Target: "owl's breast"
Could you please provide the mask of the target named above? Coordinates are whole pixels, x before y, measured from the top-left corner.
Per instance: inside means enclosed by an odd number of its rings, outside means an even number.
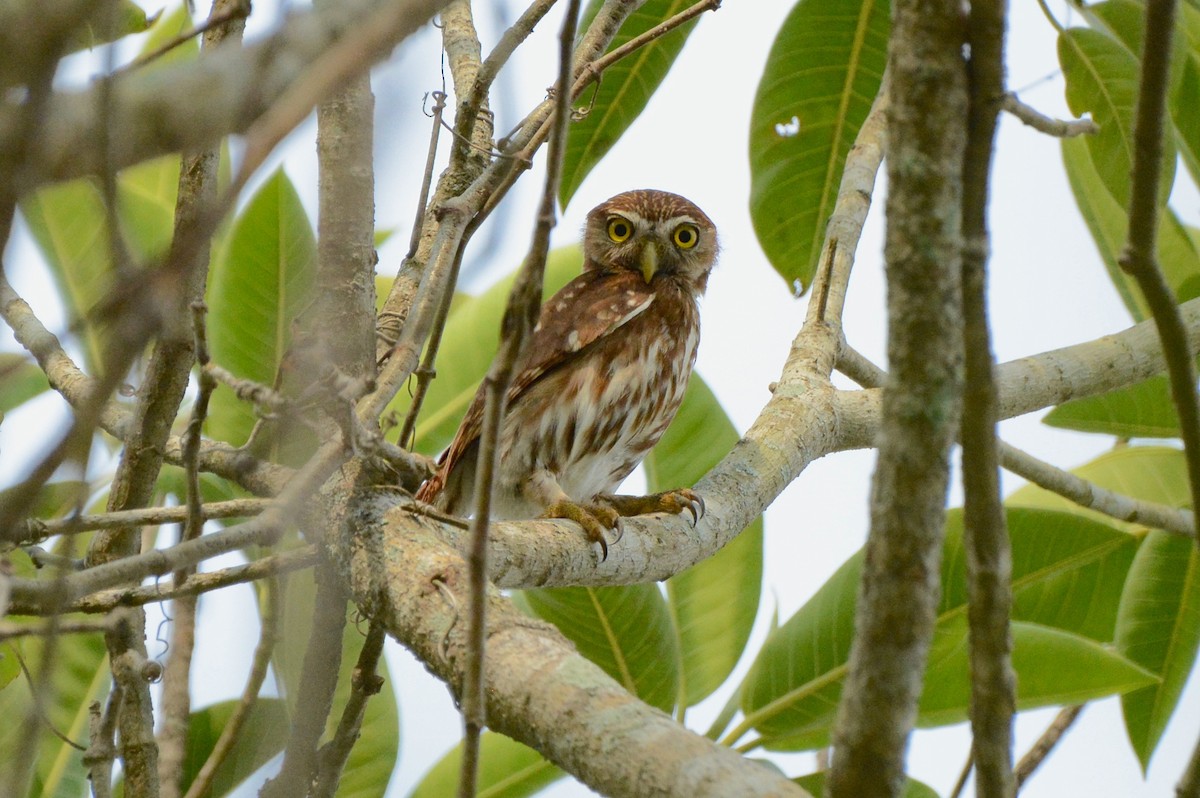
[[[659,440],[680,406],[696,354],[699,337],[698,312],[689,299],[679,312],[647,312],[585,350],[571,366],[548,374],[508,412],[502,449],[513,466],[527,473],[543,468],[553,474],[564,492],[575,501],[588,501],[598,493],[614,491]],[[520,431],[535,430],[535,434],[522,437]]]

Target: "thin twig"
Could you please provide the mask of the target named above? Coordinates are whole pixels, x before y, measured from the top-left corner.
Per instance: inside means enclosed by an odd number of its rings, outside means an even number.
[[[52,536],[128,526],[147,526],[186,522],[189,510],[184,506],[144,508],[51,520],[27,519],[26,540],[43,540]],[[201,504],[200,515],[202,520],[222,519],[255,516],[272,504],[270,499],[248,498]]]
[[[108,697],[103,714],[101,714],[99,701],[93,701],[89,707],[89,745],[82,758],[82,763],[88,771],[88,779],[92,786],[93,798],[108,798],[111,794],[112,767],[117,753],[115,738],[117,721],[125,690],[121,684],[114,683]]]
[[[957,780],[952,790],[949,795],[949,798],[959,798],[965,788],[967,782],[974,768],[974,761],[973,750],[969,753]]]
[[[1014,446],[1001,441],[998,443],[1001,465],[1007,470],[1050,492],[1057,494],[1077,505],[1119,520],[1190,537],[1194,535],[1193,511],[1137,499],[1106,489],[1064,470],[1045,462]],[[883,386],[887,373],[844,342],[838,355],[838,368],[861,386],[871,388]]]
[[[1015,788],[1018,792],[1024,784],[1050,753],[1082,712],[1084,705],[1078,705],[1062,709],[1047,729],[1017,764],[1014,773]]]
[[[580,5],[579,0],[569,0],[559,40],[559,72],[555,95],[557,100],[547,159],[547,173],[531,246],[509,296],[502,324],[499,351],[485,380],[486,398],[476,466],[476,489],[467,560],[470,585],[470,599],[468,603],[467,662],[464,674],[462,708],[464,735],[458,794],[460,798],[473,798],[476,790],[480,736],[486,722],[484,672],[486,629],[487,531],[499,451],[498,443],[505,410],[505,399],[517,360],[536,321],[541,302],[544,273],[551,231],[556,221],[556,200],[569,115],[570,95],[565,89],[571,78],[571,58]]]
[[[1091,119],[1060,120],[1044,115],[1032,107],[1020,101],[1013,92],[1004,94],[1001,105],[1001,109],[1011,114],[1025,124],[1041,132],[1055,137],[1066,138],[1094,134],[1099,131],[1099,127]]]
[[[222,730],[211,752],[188,789],[185,798],[201,798],[208,792],[217,771],[237,744],[240,734],[256,702],[267,674],[277,638],[280,613],[280,591],[276,580],[272,578],[264,585],[261,594],[262,602],[260,637],[252,658],[250,672],[239,702]]]
[[[383,680],[376,671],[386,637],[385,627],[377,622],[371,622],[351,679],[351,693],[342,714],[333,738],[320,749],[319,756],[319,772],[312,794],[315,798],[332,798],[336,792],[346,763],[353,747],[359,738],[367,701],[382,690]]]

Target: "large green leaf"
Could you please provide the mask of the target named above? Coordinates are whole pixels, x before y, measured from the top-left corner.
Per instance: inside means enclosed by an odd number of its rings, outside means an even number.
[[[1176,145],[1184,163],[1194,182],[1200,184],[1200,100],[1200,55],[1190,54],[1182,68],[1181,76],[1176,89],[1170,100],[1169,109],[1172,121]]]
[[[212,359],[238,376],[269,385],[273,383],[277,370],[292,337],[292,326],[311,302],[316,262],[316,243],[312,227],[291,181],[281,167],[259,189],[236,220],[228,240],[213,263],[209,287],[208,340]],[[244,444],[256,420],[254,409],[222,387],[212,397],[206,428],[211,437],[235,444]]]
[[[598,86],[585,91],[583,98],[587,114],[570,124],[563,160],[559,193],[560,202],[564,208],[586,176],[611,148],[642,111],[668,72],[698,20],[694,19],[623,58],[604,72]],[[610,50],[617,48],[691,5],[690,0],[648,0],[628,17],[612,41]],[[589,5],[581,29],[594,17],[601,4],[598,0]],[[693,102],[700,98],[690,97]]]
[[[1131,386],[1096,396],[1069,401],[1053,409],[1041,420],[1050,426],[1125,437],[1178,438],[1180,434],[1178,417],[1170,395],[1169,379],[1164,375],[1159,375]]]
[[[1017,675],[1017,708],[1021,710],[1043,706],[1080,704],[1096,698],[1123,693],[1157,682],[1157,676],[1093,640],[1043,625],[1013,621],[1011,628],[1013,639],[1012,666]],[[918,725],[926,727],[952,724],[967,720],[970,695],[968,638],[965,618],[960,618],[957,623],[939,624],[930,655],[919,706]]]
[[[1101,32],[1080,28],[1070,28],[1060,35],[1058,45],[1059,57],[1066,81],[1066,97],[1069,108],[1077,117],[1089,113],[1100,128],[1097,133],[1083,138],[1104,185],[1121,207],[1128,206],[1130,194],[1130,175],[1133,159],[1132,131],[1138,81],[1138,60],[1124,44]],[[1175,160],[1172,143],[1167,141],[1162,180],[1161,198],[1164,203],[1173,182]]]
[[[1068,179],[1077,203],[1114,285],[1134,318],[1141,320],[1149,317],[1149,311],[1134,280],[1120,268],[1118,260],[1127,236],[1127,215],[1123,206],[1114,198],[1098,173],[1086,143],[1079,138],[1063,140],[1062,148]],[[1200,295],[1200,247],[1172,209],[1164,207],[1160,213],[1157,244],[1159,264],[1168,282],[1180,302]]]
[[[536,751],[505,736],[486,730],[481,737],[476,798],[527,798],[566,774],[547,761]],[[439,798],[455,794],[459,780],[462,748],[460,743],[452,749],[428,771],[410,794],[408,798]]]
[[[820,771],[793,779],[793,781],[814,796],[822,796],[824,792],[824,786],[826,781],[827,771]],[[905,789],[901,794],[901,798],[938,798],[937,792],[924,783],[911,779],[906,779]]]
[[[755,727],[768,747],[806,749],[826,744],[844,678],[854,626],[853,617],[863,557],[861,550],[847,561],[810,601],[768,638],[744,684],[742,708],[747,718],[731,738]],[[1082,516],[1035,509],[1013,509],[1007,513],[1013,554],[1014,620],[1042,627],[1055,627],[1071,639],[1065,645],[1084,658],[1094,656],[1097,641],[1111,638],[1119,588],[1137,540],[1107,525]],[[960,511],[949,513],[942,570],[943,597],[938,616],[939,641],[954,641],[953,632],[965,625],[965,582]],[[1022,707],[1053,703],[1074,676],[1069,669],[1031,657],[1015,659]],[[962,697],[961,707],[947,699],[938,702],[929,722],[967,710],[966,670],[961,671],[961,684],[939,687]],[[1118,663],[1105,672],[1104,680],[1087,687],[1107,695],[1130,687],[1129,671]],[[931,664],[951,654],[953,645],[931,653]]]
[[[522,591],[521,599],[525,606],[540,617],[553,623],[575,644],[581,654],[596,664],[633,694],[647,703],[664,710],[671,710],[678,694],[679,662],[670,613],[662,594],[655,583],[615,587],[571,587]]]
[[[742,655],[757,613],[761,590],[763,559],[763,524],[761,516],[716,555],[671,578],[666,584],[668,600],[680,646],[680,704],[692,707],[723,683]],[[697,376],[690,381],[684,403],[670,428],[644,462],[650,491],[659,491],[694,485],[738,440],[738,434],[707,385]]]
[[[237,743],[214,775],[208,796],[225,796],[284,748],[289,730],[288,714],[281,699],[259,697],[249,710]],[[193,712],[189,720],[187,747],[183,764],[182,783],[185,790],[190,786],[209,757],[219,737],[231,718],[240,700],[228,700]]]
[[[1127,733],[1144,771],[1174,711],[1194,663],[1200,639],[1200,558],[1193,540],[1155,531],[1145,540],[1130,571],[1118,618],[1116,645],[1121,654],[1161,676],[1161,682],[1121,697]]]
[[[890,28],[888,0],[800,0],[793,9],[778,32],[757,91],[751,120],[750,143],[751,190],[750,209],[757,238],[775,269],[797,293],[802,292],[812,280],[828,219],[835,203],[845,159],[881,85]]]
[[[66,51],[73,52],[91,48],[114,41],[130,34],[140,33],[150,28],[150,23],[144,10],[131,0],[121,0],[114,6],[101,8],[99,12],[92,14],[91,19],[80,26],[70,40]]]

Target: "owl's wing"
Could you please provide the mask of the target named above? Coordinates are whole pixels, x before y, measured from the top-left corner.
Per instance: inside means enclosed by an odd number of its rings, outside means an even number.
[[[609,272],[595,270],[583,272],[543,304],[538,322],[518,364],[506,398],[510,406],[545,374],[568,361],[581,350],[613,332],[648,308],[654,300],[654,293],[639,273],[631,271]],[[450,446],[439,461],[439,471],[418,491],[417,498],[429,502],[443,489],[449,474],[480,436],[485,399],[485,386],[481,384]]]

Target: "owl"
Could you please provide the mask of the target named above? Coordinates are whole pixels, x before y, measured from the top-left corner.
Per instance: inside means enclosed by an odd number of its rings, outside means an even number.
[[[634,190],[614,196],[589,212],[583,233],[583,271],[544,304],[530,340],[515,367],[500,435],[492,514],[496,519],[562,518],[576,521],[606,559],[609,542],[620,538],[620,517],[659,512],[689,512],[693,525],[704,512],[703,500],[688,488],[647,496],[621,496],[612,493],[660,439],[680,406],[696,356],[700,330],[698,300],[703,294],[719,249],[714,224],[699,207],[679,195],[657,190]],[[485,392],[482,385],[433,477],[418,491],[417,498],[454,514],[467,515],[472,509]]]

